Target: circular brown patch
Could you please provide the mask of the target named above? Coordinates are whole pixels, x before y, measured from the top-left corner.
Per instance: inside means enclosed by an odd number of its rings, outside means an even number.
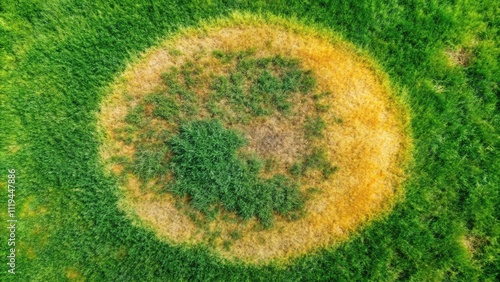
[[[369,60],[360,56],[346,43],[307,33],[306,30],[283,24],[266,24],[260,21],[247,20],[243,22],[227,23],[210,26],[198,31],[190,31],[168,40],[160,47],[150,50],[137,62],[131,65],[112,87],[112,92],[102,104],[99,120],[105,134],[101,149],[101,155],[106,166],[113,173],[119,174],[123,169],[116,157],[133,157],[134,148],[117,139],[116,130],[125,127],[124,119],[128,111],[141,97],[158,89],[162,82],[161,75],[173,66],[179,67],[182,63],[198,54],[209,54],[214,50],[233,51],[256,50],[256,57],[280,55],[299,59],[304,68],[312,70],[317,79],[319,91],[333,93],[322,100],[330,107],[320,115],[326,123],[324,138],[317,142],[328,149],[327,156],[330,163],[340,169],[328,179],[311,176],[308,185],[318,187],[322,192],[306,202],[305,217],[292,221],[278,218],[272,228],[263,230],[256,227],[256,221],[245,222],[217,219],[209,223],[207,228],[199,228],[183,210],[177,206],[173,196],[167,193],[161,194],[143,187],[152,183],[142,183],[133,175],[127,175],[121,186],[121,192],[119,205],[137,224],[153,230],[158,237],[171,243],[205,244],[214,233],[219,235],[209,247],[227,259],[240,259],[247,262],[262,263],[274,259],[285,259],[306,253],[344,240],[362,224],[391,208],[404,175],[403,166],[407,159],[410,142],[405,130],[406,116],[399,105],[392,100],[386,78],[377,71]],[[288,130],[295,125],[275,117],[262,121],[249,124],[246,129],[251,149],[258,153],[281,158],[282,163],[293,162],[295,156],[304,150],[302,136],[296,136],[296,130]],[[203,64],[217,72],[221,66],[207,60]],[[233,240],[230,248],[223,243],[228,240]],[[204,90],[200,90],[196,95],[205,95]]]

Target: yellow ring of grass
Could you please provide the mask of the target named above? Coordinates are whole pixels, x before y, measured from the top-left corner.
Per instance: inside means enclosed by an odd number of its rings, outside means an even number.
[[[161,83],[160,75],[172,66],[180,66],[184,60],[201,51],[209,53],[213,50],[234,51],[249,49],[257,49],[257,56],[281,55],[300,59],[303,67],[312,70],[317,79],[319,91],[328,91],[334,94],[327,98],[331,107],[322,117],[327,124],[323,145],[330,149],[328,159],[340,169],[330,179],[316,184],[323,192],[306,203],[306,215],[302,218],[291,222],[278,218],[271,229],[257,231],[252,227],[256,222],[244,225],[218,220],[210,223],[210,231],[221,230],[221,239],[228,238],[230,230],[239,230],[242,237],[227,250],[220,242],[211,247],[223,257],[254,263],[288,259],[344,240],[362,224],[389,211],[394,203],[404,176],[404,167],[409,157],[410,139],[406,133],[407,116],[400,103],[394,101],[386,77],[374,68],[373,63],[353,47],[332,35],[326,35],[290,22],[270,17],[266,18],[236,14],[231,19],[216,22],[197,29],[186,30],[151,50],[125,71],[113,86],[109,97],[103,102],[99,118],[99,122],[105,133],[101,153],[104,162],[111,172],[118,173],[124,168],[110,160],[114,156],[133,156],[134,148],[117,140],[113,130],[124,126],[124,118],[135,97],[140,97],[154,91]],[[208,231],[199,229],[186,214],[175,208],[173,196],[141,190],[139,180],[133,175],[129,175],[122,185],[119,205],[137,224],[151,229],[162,239],[172,243],[198,244],[206,242]]]

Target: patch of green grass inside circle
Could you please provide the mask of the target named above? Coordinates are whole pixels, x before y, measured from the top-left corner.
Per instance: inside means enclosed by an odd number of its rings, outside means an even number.
[[[275,212],[291,218],[297,217],[304,205],[304,197],[298,189],[298,185],[283,175],[275,175],[269,179],[263,179],[257,176],[263,165],[262,161],[254,157],[245,158],[238,156],[237,150],[245,145],[245,139],[234,130],[225,129],[218,120],[201,120],[186,123],[181,125],[179,134],[171,138],[168,143],[173,154],[171,164],[175,180],[171,185],[171,192],[179,196],[189,196],[191,206],[208,215],[215,214],[219,205],[228,211],[236,213],[244,219],[257,217],[264,226],[271,226]]]

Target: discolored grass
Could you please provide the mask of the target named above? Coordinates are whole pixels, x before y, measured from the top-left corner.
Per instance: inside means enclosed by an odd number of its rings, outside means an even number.
[[[16,198],[18,222],[16,253],[17,265],[16,276],[1,270],[0,281],[66,281],[77,273],[84,281],[249,281],[496,281],[499,273],[500,199],[499,106],[498,85],[499,69],[498,4],[496,0],[447,2],[443,1],[344,1],[333,3],[322,1],[177,1],[163,0],[141,1],[95,1],[23,0],[0,2],[0,165],[4,171],[15,167],[19,182]],[[145,63],[140,58],[166,37],[177,39],[176,32],[185,27],[199,28],[215,22],[229,25],[236,22],[244,26],[249,16],[254,22],[283,25],[302,34],[317,35],[332,43],[342,37],[376,60],[376,68],[389,74],[393,96],[403,99],[412,117],[409,123],[415,148],[402,198],[388,215],[361,227],[340,244],[333,244],[317,252],[304,251],[286,264],[255,260],[267,265],[245,265],[221,259],[218,250],[226,251],[225,257],[235,258],[233,241],[244,240],[246,232],[233,215],[221,215],[234,224],[228,234],[221,233],[216,223],[202,231],[178,209],[163,202],[177,203],[169,194],[159,197],[133,176],[126,182],[103,174],[103,168],[119,175],[128,172],[127,166],[134,158],[133,137],[110,144],[96,128],[96,113],[111,93],[104,88],[126,69],[127,65]],[[181,69],[182,62],[197,58],[184,56],[182,50],[171,44],[146,65],[134,69],[138,79],[127,87],[145,91],[141,97],[155,92],[168,65]],[[272,135],[285,136],[301,130],[275,116],[266,121],[253,120],[247,127],[254,130],[262,124],[277,130],[256,132],[254,141],[246,136],[252,150],[264,153],[260,136]],[[124,115],[138,102],[130,90],[116,107],[106,112],[107,118],[121,124]],[[277,148],[295,147],[287,157],[293,162],[304,141],[284,137],[276,139]],[[216,74],[228,73],[209,50],[201,59]],[[210,77],[203,77],[195,97],[210,95]],[[271,235],[252,232],[256,240],[246,248],[252,251]],[[106,157],[114,165],[102,167],[99,148],[111,155],[120,154],[120,158]],[[466,51],[467,64],[462,64],[446,53]],[[265,166],[274,171],[287,169],[288,164],[269,161]],[[210,236],[218,233],[210,252],[203,246]],[[345,116],[335,114],[327,123],[343,123]],[[263,47],[279,40],[261,35]],[[164,223],[162,240],[151,230],[160,230],[158,222]],[[125,182],[138,190],[117,191]],[[2,258],[10,252],[6,244],[0,251]],[[241,16],[233,11],[242,11],[259,14]],[[7,239],[9,229],[1,228],[1,236]],[[1,193],[0,202],[7,203],[7,193]],[[196,50],[196,39],[185,46]],[[123,133],[107,132],[115,140]],[[319,110],[327,112],[331,107],[324,103]],[[340,176],[343,171],[341,166],[332,177]],[[323,196],[321,190],[309,200]],[[6,181],[0,181],[0,187],[7,189]],[[127,195],[127,204],[117,199]],[[216,45],[212,50],[228,51]],[[1,213],[0,218],[5,222],[7,213]],[[309,226],[297,224],[299,230]]]
[[[305,194],[298,191],[298,183],[293,183],[287,175],[289,166],[295,161],[307,162],[310,144],[303,136],[307,135],[307,122],[314,114],[316,123],[322,121],[314,107],[319,105],[313,93],[316,82],[310,71],[303,71],[298,60],[277,56],[254,58],[255,52],[250,49],[236,52],[213,51],[211,54],[225,71],[215,74],[212,68],[204,68],[207,61],[215,62],[201,52],[178,67],[172,67],[161,75],[162,83],[155,91],[135,100],[131,97],[126,98],[134,103],[124,118],[125,126],[114,130],[118,135],[117,139],[134,148],[133,158],[115,156],[111,166],[119,169],[122,178],[131,173],[141,181],[142,189],[171,192],[181,201],[187,197],[189,206],[202,213],[202,219],[189,209],[184,212],[199,226],[207,219],[212,220],[222,210],[235,213],[243,220],[258,218],[259,223],[268,228],[272,226],[276,214],[288,219],[297,218],[303,211]],[[235,129],[245,135],[240,141],[231,131],[222,131],[219,119],[227,126]],[[221,234],[217,232],[207,237],[210,244]],[[207,117],[216,119],[217,123],[207,123]],[[305,118],[305,106],[312,110]],[[308,169],[324,169],[312,165]],[[225,241],[225,249],[229,249],[229,241]],[[236,158],[236,149],[240,157]],[[230,139],[219,139],[224,136]]]
[[[293,222],[278,218],[271,229],[260,231],[252,221],[244,223],[223,220],[224,214],[217,217],[199,233],[196,222],[186,223],[192,221],[183,208],[164,208],[175,205],[172,197],[137,191],[133,182],[124,185],[123,206],[136,215],[159,236],[173,242],[205,242],[224,256],[252,262],[262,262],[269,259],[286,258],[344,240],[361,224],[388,210],[392,205],[403,175],[404,162],[408,157],[409,141],[404,128],[407,118],[397,103],[393,101],[384,77],[375,71],[368,61],[357,55],[341,42],[329,43],[326,38],[290,30],[279,25],[269,25],[245,19],[245,24],[235,22],[212,26],[200,33],[193,31],[168,42],[161,48],[151,51],[140,61],[124,74],[125,81],[117,85],[110,99],[120,99],[124,90],[138,99],[156,89],[161,89],[161,75],[173,65],[181,66],[195,57],[204,69],[212,69],[216,82],[215,86],[208,83],[197,85],[198,99],[212,105],[212,115],[221,115],[224,123],[236,125],[236,129],[257,129],[249,120],[230,113],[231,108],[255,117],[269,117],[270,113],[265,107],[272,105],[280,113],[280,118],[286,119],[289,110],[302,121],[300,128],[307,149],[299,151],[305,160],[294,159],[280,169],[301,183],[301,192],[311,189],[321,192],[305,202],[305,216]],[[289,108],[279,96],[267,96],[266,100],[253,100],[265,93],[286,93],[287,89],[309,92],[314,88],[317,94],[310,96],[304,107]],[[283,83],[300,74],[290,72],[277,79],[272,69],[285,62],[280,58],[295,58],[310,73],[299,79],[300,83]],[[254,152],[267,145],[279,147],[280,136],[269,131],[261,138],[247,138],[255,141]],[[120,119],[112,121],[100,118],[107,132],[121,123]],[[179,50],[181,55],[168,59],[164,48]],[[155,87],[142,88],[136,81],[150,81],[157,80]],[[232,67],[240,71],[229,75],[216,75]],[[241,239],[231,241],[231,235],[235,230],[241,234]],[[265,70],[260,73],[251,73],[258,64]],[[273,162],[271,157],[266,167],[273,168]],[[212,54],[215,59],[195,54]],[[253,96],[245,96],[243,89],[247,89]],[[199,118],[206,116],[206,112],[198,111]],[[264,59],[244,59],[249,55]],[[250,83],[243,83],[246,76],[250,77]],[[110,109],[105,106],[102,111],[104,115]],[[154,71],[146,66],[155,66]],[[224,104],[215,101],[224,99]],[[257,120],[253,124],[263,124]]]
[[[462,48],[461,48],[457,50],[448,50],[446,51],[446,55],[447,55],[452,64],[461,67],[468,67],[470,64],[472,55],[466,49]]]

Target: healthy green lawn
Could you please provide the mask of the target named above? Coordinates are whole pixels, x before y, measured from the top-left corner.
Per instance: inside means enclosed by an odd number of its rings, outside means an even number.
[[[364,280],[425,280],[493,281],[500,276],[500,165],[499,42],[498,1],[456,1],[452,4],[442,1],[333,1],[270,1],[195,1],[185,4],[181,1],[1,1],[0,7],[0,164],[2,193],[0,203],[7,205],[7,170],[15,167],[17,174],[16,213],[19,221],[16,236],[17,261],[15,277],[7,273],[8,267],[4,262],[0,274],[0,280],[31,281],[60,281],[77,274],[91,281],[219,280],[223,281]],[[95,114],[105,94],[105,88],[132,58],[181,27],[195,25],[201,20],[227,16],[233,11],[247,11],[300,19],[304,23],[335,31],[370,54],[388,74],[399,94],[411,110],[411,129],[415,143],[414,158],[403,199],[387,217],[363,228],[344,244],[296,259],[287,266],[271,265],[258,267],[224,262],[201,247],[172,246],[158,241],[151,232],[135,227],[116,206],[116,183],[105,176],[98,158],[99,138]],[[470,59],[462,66],[451,64],[447,54],[462,48]],[[6,262],[8,229],[1,227],[0,257]],[[472,254],[464,246],[464,237],[473,246]],[[6,213],[2,212],[2,221],[6,225]]]

